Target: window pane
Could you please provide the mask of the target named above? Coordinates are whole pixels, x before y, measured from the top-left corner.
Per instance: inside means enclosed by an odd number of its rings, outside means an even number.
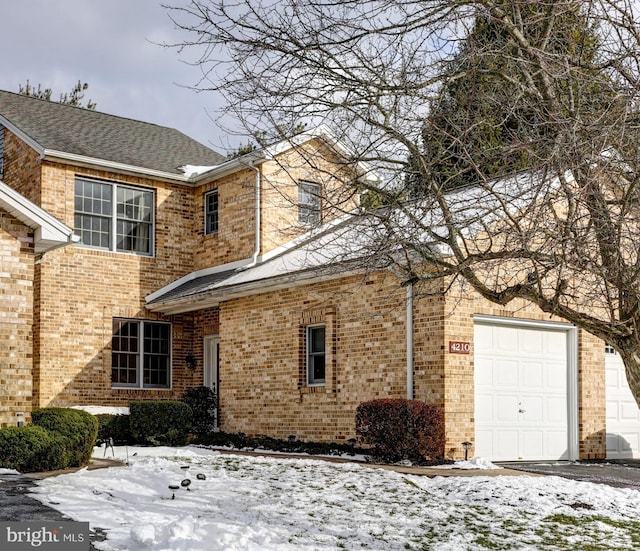
[[[300,182],[298,189],[298,219],[300,224],[310,226],[314,226],[320,223],[321,206],[320,199],[320,185],[312,182]]]
[[[205,196],[205,234],[210,234],[218,231],[218,191],[214,190]]]
[[[146,254],[151,254],[152,212],[153,196],[152,192],[123,187],[117,187],[117,223],[116,250]]]
[[[143,385],[146,387],[159,387],[166,388],[170,386],[170,379],[169,375],[170,363],[170,326],[166,324],[147,322],[144,325],[144,358]]]
[[[323,384],[325,381],[325,363],[326,359],[325,352],[325,326],[307,327],[307,380],[308,384]]]
[[[102,248],[109,248],[109,243],[111,208],[111,185],[102,183],[76,179],[74,202],[75,207],[74,230],[80,237],[83,244]]]
[[[311,345],[310,349],[312,353],[323,352],[325,351],[325,327],[315,327],[310,329]]]
[[[114,320],[113,325],[112,350],[112,384],[123,386],[137,386],[138,381],[137,376],[138,372],[139,352],[139,326],[138,322],[122,320]]]

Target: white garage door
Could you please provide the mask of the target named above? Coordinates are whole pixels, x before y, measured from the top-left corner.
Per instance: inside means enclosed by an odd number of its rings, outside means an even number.
[[[568,331],[542,328],[477,322],[475,326],[474,343],[475,421],[475,455],[493,460],[511,461],[516,460],[545,460],[572,459],[569,449],[568,364]]]
[[[608,458],[640,458],[640,411],[630,390],[626,378],[624,365],[619,355],[607,347],[606,362],[606,408],[607,428],[606,441]]]

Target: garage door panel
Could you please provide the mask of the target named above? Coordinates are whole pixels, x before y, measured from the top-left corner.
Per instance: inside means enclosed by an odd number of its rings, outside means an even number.
[[[479,394],[475,398],[476,407],[475,410],[475,423],[481,423],[490,422],[493,417],[493,395]]]
[[[507,327],[499,327],[497,332],[494,326],[493,336],[494,350],[500,353],[511,353],[518,350],[518,329]]]
[[[566,431],[561,430],[559,431],[545,431],[545,455],[556,457],[559,459],[568,459],[568,452]]]
[[[517,387],[519,378],[518,371],[518,363],[511,360],[499,360],[495,362],[495,371],[494,382],[496,386],[505,387]]]
[[[566,338],[566,332],[556,331],[548,331],[544,333],[545,337],[545,354],[556,356],[562,356],[566,355],[566,347],[567,343]]]
[[[639,421],[639,410],[637,405],[635,401],[624,401],[620,403],[620,407],[619,411],[620,419],[624,421]]]
[[[540,451],[544,449],[544,435],[542,431],[538,430],[534,431],[521,431],[521,457],[524,458],[534,458],[538,455],[540,455]]]
[[[542,329],[529,327],[482,324],[477,323],[475,338],[482,337],[483,343],[478,349],[474,340],[475,389],[476,455],[495,460],[532,460],[559,459],[568,455],[567,361],[567,331]]]
[[[495,431],[493,436],[495,444],[494,449],[494,453],[496,453],[498,458],[508,458],[513,456],[514,450],[517,450],[519,446],[519,430],[501,430],[499,431]]]
[[[545,388],[549,390],[554,390],[563,395],[566,395],[567,387],[566,358],[564,362],[556,362],[550,361],[545,364]]]
[[[479,352],[481,353],[493,350],[493,332],[491,326],[483,325],[476,325],[474,332],[474,350],[477,354]]]
[[[475,452],[478,457],[490,457],[493,453],[494,448],[493,435],[493,430],[480,430],[475,432],[476,436]]]
[[[517,397],[506,395],[497,395],[495,399],[496,400],[495,419],[502,423],[516,423],[518,420],[518,401]]]
[[[565,396],[561,397],[547,397],[545,401],[545,420],[548,425],[565,425],[567,418],[567,404]]]
[[[532,330],[520,329],[521,346],[520,351],[530,355],[543,355],[545,346],[543,335],[540,331]]]
[[[605,357],[606,363],[606,412],[607,434],[607,458],[640,458],[640,411],[630,390],[627,382],[624,365],[618,353],[607,353]]]
[[[520,402],[519,406],[521,413],[521,422],[528,423],[541,423],[544,419],[544,401],[541,397],[535,396],[522,396]]]
[[[538,389],[544,387],[544,376],[545,372],[543,363],[540,361],[533,362],[529,361],[523,361],[521,364],[521,380],[525,388],[532,389]]]
[[[491,359],[483,358],[479,358],[474,364],[475,375],[475,379],[481,387],[486,385],[489,386],[493,385],[493,363],[494,363]]]

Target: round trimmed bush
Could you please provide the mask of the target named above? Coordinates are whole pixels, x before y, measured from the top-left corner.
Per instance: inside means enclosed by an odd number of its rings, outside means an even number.
[[[70,455],[65,437],[57,433],[49,431],[42,427],[31,424],[24,427],[8,427],[0,430],[0,467],[16,470],[20,472],[35,472],[61,469],[67,467]]]

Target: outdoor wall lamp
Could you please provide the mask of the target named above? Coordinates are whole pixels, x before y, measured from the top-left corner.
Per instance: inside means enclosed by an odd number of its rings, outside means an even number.
[[[196,368],[196,364],[197,362],[196,357],[192,354],[188,354],[185,358],[186,367],[192,370]]]
[[[462,443],[462,447],[463,447],[465,454],[465,458],[464,456],[465,462],[468,458],[468,453],[472,446],[472,443],[468,441],[466,441]]]

